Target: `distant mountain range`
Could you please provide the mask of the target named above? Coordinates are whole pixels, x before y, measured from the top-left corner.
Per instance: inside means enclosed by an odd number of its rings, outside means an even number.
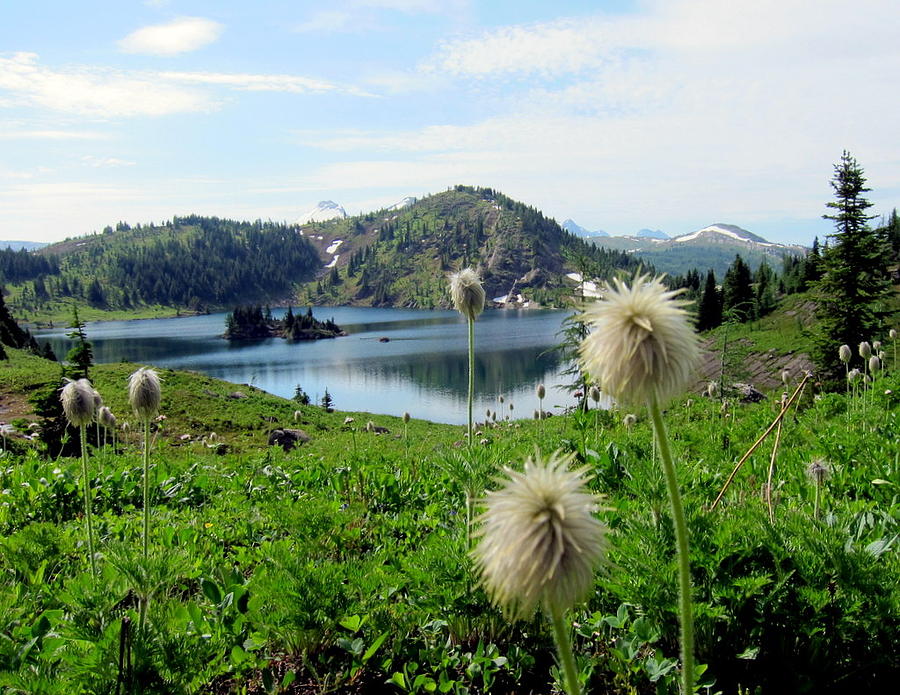
[[[561,224],[562,228],[572,234],[583,238],[602,237],[606,237],[611,236],[606,232],[601,230],[591,231],[579,225],[571,219],[567,219]]]
[[[806,254],[806,247],[773,243],[734,224],[716,223],[696,231],[671,238],[661,232],[656,232],[627,236],[589,239],[593,243],[607,249],[621,251],[644,259],[658,270],[672,274],[683,274],[694,267],[702,272],[712,268],[720,280],[738,253],[752,269],[757,268],[764,260],[779,270],[784,255],[801,256]]]
[[[30,251],[38,249],[46,246],[49,244],[41,242],[19,241],[8,241],[0,240],[0,250],[9,249],[16,251],[23,249]]]

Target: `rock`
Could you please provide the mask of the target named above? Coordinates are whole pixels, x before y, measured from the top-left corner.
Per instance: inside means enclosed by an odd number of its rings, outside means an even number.
[[[749,384],[741,383],[732,383],[732,388],[737,394],[742,403],[755,403],[764,400],[766,396]]]
[[[268,441],[268,445],[272,446],[277,445],[282,447],[285,452],[292,450],[294,447],[310,441],[310,437],[304,431],[297,429],[275,429],[269,434]]]
[[[243,399],[248,398],[246,394],[240,391],[237,391],[229,393],[227,397],[231,399]]]

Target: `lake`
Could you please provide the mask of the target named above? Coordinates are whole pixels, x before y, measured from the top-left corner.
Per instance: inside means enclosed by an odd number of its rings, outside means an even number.
[[[177,318],[88,323],[86,330],[97,363],[127,361],[147,365],[197,371],[229,382],[248,384],[289,399],[299,384],[316,403],[328,389],[336,409],[400,415],[407,410],[413,417],[460,425],[466,421],[467,373],[466,323],[457,312],[355,307],[314,307],[314,315],[321,320],[331,318],[349,334],[341,338],[292,343],[276,337],[253,343],[231,344],[220,337],[225,328],[226,313]],[[565,367],[551,347],[558,343],[561,323],[568,312],[553,310],[487,310],[476,321],[475,419],[484,419],[487,408],[498,412],[498,416],[531,417],[539,402],[534,391],[540,382],[546,385],[545,410],[556,411],[574,402],[569,393],[556,388],[566,381],[558,374]],[[39,341],[48,340],[60,359],[70,349],[65,327],[34,332]],[[285,310],[272,310],[277,317]]]

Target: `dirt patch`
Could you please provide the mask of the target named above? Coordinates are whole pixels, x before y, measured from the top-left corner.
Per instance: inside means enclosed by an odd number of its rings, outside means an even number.
[[[813,369],[812,360],[807,353],[794,351],[780,352],[774,349],[763,352],[748,352],[741,361],[739,373],[735,375],[734,381],[740,381],[748,383],[760,391],[767,392],[781,388],[783,384],[781,374],[784,369],[789,370],[791,383],[796,383],[804,371]],[[702,355],[697,380],[692,390],[703,393],[709,381],[718,381],[721,368],[721,353],[710,349],[713,342],[711,338],[701,342]]]
[[[33,408],[25,396],[20,394],[8,393],[0,393],[0,424],[11,424],[15,419],[25,418],[30,420],[34,420]]]

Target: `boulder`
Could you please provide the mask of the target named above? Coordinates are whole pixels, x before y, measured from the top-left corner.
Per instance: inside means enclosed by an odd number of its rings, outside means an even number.
[[[751,385],[744,383],[735,383],[731,385],[741,402],[748,403],[756,403],[765,400],[766,396]]]
[[[268,438],[268,445],[272,446],[277,445],[282,447],[286,452],[306,442],[310,441],[310,437],[303,430],[286,428],[284,429],[276,429],[271,432]]]

